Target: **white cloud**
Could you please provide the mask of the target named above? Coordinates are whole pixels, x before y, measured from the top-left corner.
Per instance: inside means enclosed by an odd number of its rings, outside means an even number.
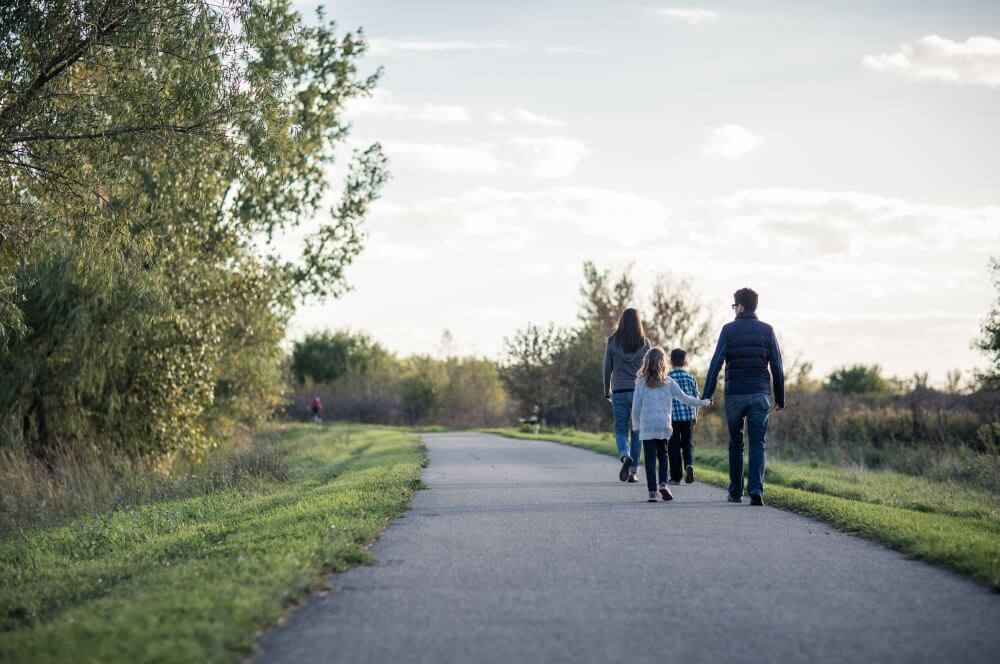
[[[666,211],[658,202],[629,193],[588,187],[555,187],[534,191],[516,191],[485,187],[464,190],[458,195],[431,199],[417,204],[401,206],[379,201],[373,208],[371,219],[372,226],[380,226],[397,242],[425,244],[446,238],[464,248],[465,253],[477,253],[487,246],[496,251],[515,251],[519,265],[550,263],[554,258],[550,252],[554,243],[567,243],[576,250],[596,251],[608,243],[620,246],[635,246],[665,233]]]
[[[535,46],[507,40],[439,40],[416,38],[374,38],[369,40],[369,54],[376,56],[402,56],[420,53],[471,51],[532,51],[553,54],[561,54],[585,51],[589,49],[566,46],[549,45],[543,46]]]
[[[383,144],[391,163],[391,167],[438,172],[492,173],[499,170],[499,162],[490,145],[468,145],[417,143],[396,141],[388,141]]]
[[[764,142],[764,138],[753,134],[742,126],[735,124],[727,124],[713,130],[706,142],[702,147],[703,154],[710,156],[728,159],[739,159],[760,146]]]
[[[522,123],[535,125],[560,127],[565,125],[562,121],[546,116],[518,108],[513,111],[513,117]]]
[[[657,8],[652,11],[657,14],[671,19],[682,20],[693,26],[699,26],[717,19],[719,14],[715,11],[697,8]]]
[[[541,178],[567,177],[573,174],[582,160],[591,153],[585,145],[577,140],[559,136],[542,137],[514,137],[499,145],[488,143],[466,144],[445,144],[398,141],[388,141],[383,144],[391,162],[391,167],[436,172],[496,173],[502,170],[514,173],[522,173]]]
[[[521,108],[515,108],[509,115],[502,112],[491,112],[487,114],[487,118],[494,124],[507,124],[513,122],[517,122],[530,125],[558,127],[562,127],[566,124],[560,120],[547,116],[528,111]]]
[[[961,208],[913,203],[897,198],[856,192],[774,188],[743,190],[711,202],[706,206],[710,215],[723,220],[723,228],[749,246],[784,248],[791,252],[802,251],[816,257],[853,254],[882,253],[888,264],[893,264],[889,252],[902,251],[909,257],[921,252],[948,252],[975,243],[986,247],[1000,240],[1000,207]],[[910,258],[902,258],[892,269],[910,264]]]
[[[896,52],[865,56],[862,61],[865,66],[873,70],[916,79],[929,79],[959,84],[973,85],[1000,86],[1000,39],[983,36],[972,36],[964,42],[957,42],[935,35],[928,35],[914,41],[903,43]]]
[[[508,140],[506,145],[513,158],[513,167],[518,170],[525,168],[532,175],[539,177],[565,177],[574,174],[580,161],[590,154],[589,150],[581,141],[557,136],[536,138],[532,137],[517,137]]]
[[[380,89],[375,89],[369,97],[362,97],[351,99],[345,107],[345,116],[349,119],[361,117],[372,117],[386,119],[407,120],[411,119],[439,123],[464,123],[470,120],[471,116],[465,107],[453,105],[443,105],[425,104],[417,106],[412,106],[397,102],[390,92]]]

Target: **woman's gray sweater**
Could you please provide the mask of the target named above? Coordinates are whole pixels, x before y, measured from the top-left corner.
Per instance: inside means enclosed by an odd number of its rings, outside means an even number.
[[[631,353],[625,351],[614,338],[609,339],[606,345],[603,364],[603,382],[605,395],[615,391],[625,391],[634,389],[637,374],[646,353],[651,347],[649,339],[644,337],[642,345],[635,351]]]

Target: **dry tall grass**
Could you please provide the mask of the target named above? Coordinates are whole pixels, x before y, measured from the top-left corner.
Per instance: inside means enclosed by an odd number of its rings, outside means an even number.
[[[284,459],[266,439],[243,436],[235,440],[231,447],[213,451],[200,463],[178,458],[169,464],[134,459],[122,453],[88,448],[80,449],[62,448],[44,462],[19,450],[0,450],[0,536],[22,529],[55,524],[80,515],[99,513],[152,502],[205,494],[231,487],[248,486],[261,481],[280,481],[287,477],[288,469]]]

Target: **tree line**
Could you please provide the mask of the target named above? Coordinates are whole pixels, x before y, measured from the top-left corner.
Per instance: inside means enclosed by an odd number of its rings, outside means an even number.
[[[578,319],[574,326],[529,323],[505,339],[499,359],[419,356],[401,359],[364,334],[345,331],[310,334],[294,346],[291,362],[298,388],[295,408],[301,417],[312,394],[326,395],[333,416],[369,422],[481,426],[532,418],[549,427],[610,431],[610,410],[600,383],[604,344],[615,327],[620,310],[638,303],[651,341],[667,348],[684,347],[693,359],[692,371],[702,379],[719,324],[685,281],[667,274],[659,275],[642,289],[627,268],[616,273],[588,262],[583,265]],[[873,457],[889,454],[887,446],[947,446],[996,455],[1000,450],[1000,395],[995,389],[999,369],[1000,269],[993,263],[999,302],[984,323],[982,336],[976,343],[992,357],[993,369],[966,377],[958,371],[951,372],[943,388],[930,387],[927,374],[919,373],[904,379],[885,375],[879,365],[851,364],[836,369],[823,379],[814,378],[812,364],[797,359],[787,363],[786,386],[791,407],[773,422],[773,439],[785,448],[813,453],[839,446],[874,446]],[[723,445],[728,435],[718,414],[708,413],[704,435]],[[477,393],[466,388],[477,384]]]

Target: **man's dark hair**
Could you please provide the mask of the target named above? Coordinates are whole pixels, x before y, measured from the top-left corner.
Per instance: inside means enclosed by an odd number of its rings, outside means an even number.
[[[750,312],[755,312],[757,308],[759,296],[755,291],[747,287],[735,291],[734,296],[734,303],[743,306],[745,311]]]
[[[671,351],[670,356],[670,362],[672,366],[677,367],[683,367],[686,363],[686,351],[680,348],[676,348]]]

